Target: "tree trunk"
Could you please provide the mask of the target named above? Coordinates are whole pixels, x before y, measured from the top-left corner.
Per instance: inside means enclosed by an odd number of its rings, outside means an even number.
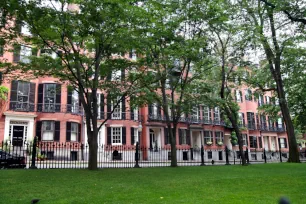
[[[280,77],[276,77],[275,80],[277,84],[277,89],[279,100],[281,102],[279,102],[283,118],[286,125],[286,132],[288,137],[289,149],[289,155],[288,162],[299,163],[299,161],[300,163],[298,150],[297,143],[294,131],[294,127],[291,119],[289,110],[287,102],[285,96],[285,92],[283,88],[283,84],[282,79],[279,72],[275,74]]]
[[[233,119],[233,115],[231,110],[229,110],[229,107],[224,107],[226,114],[231,122],[232,125],[237,136],[239,148],[241,158],[242,162],[243,167],[244,166],[247,165],[246,162],[245,153],[244,155],[243,146],[243,140],[242,135],[239,129],[239,127],[237,121],[237,119],[236,121],[234,117]]]
[[[171,151],[171,167],[177,167],[177,158],[176,143],[176,131],[177,125],[175,124],[173,124],[173,131],[170,131],[170,135]],[[171,124],[170,127],[171,129]],[[171,130],[170,128],[169,130]],[[169,126],[168,127],[169,129]]]
[[[98,149],[97,140],[97,135],[94,135],[94,131],[92,131],[88,129],[87,132],[88,136],[89,148],[89,154],[88,169],[91,170],[97,170],[97,147]]]

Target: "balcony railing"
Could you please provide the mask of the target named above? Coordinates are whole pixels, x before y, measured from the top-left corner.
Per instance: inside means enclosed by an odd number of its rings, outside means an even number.
[[[43,104],[41,103],[37,104],[25,102],[10,101],[8,110],[12,111],[21,112],[32,112],[51,113],[69,113],[79,115],[83,115],[83,109],[81,106],[77,106],[62,104],[55,104],[57,103],[51,104]]]
[[[116,113],[108,112],[98,113],[98,120],[103,120],[107,119],[112,120],[127,120],[140,121],[138,122],[142,121],[142,116],[140,114],[136,114],[131,112],[114,112]]]

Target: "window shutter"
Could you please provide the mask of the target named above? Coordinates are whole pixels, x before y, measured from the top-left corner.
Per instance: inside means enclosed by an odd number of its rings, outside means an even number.
[[[132,96],[131,95],[129,104],[130,110],[130,119],[133,120],[134,120],[135,116],[134,115],[134,111],[132,107],[131,106],[132,102],[133,104],[134,97]]]
[[[41,135],[42,125],[42,121],[37,121],[36,124],[36,135],[38,139],[38,141],[41,141]]]
[[[125,146],[126,142],[126,127],[122,127],[122,144],[124,144]]]
[[[242,103],[243,101],[243,96],[241,91],[239,91],[240,95],[240,99]]]
[[[111,129],[112,131],[111,127],[107,127],[107,144],[110,145],[112,144],[111,137]]]
[[[148,107],[148,111],[149,115],[152,115],[153,113],[153,108],[152,104],[149,104]]]
[[[19,62],[20,60],[21,45],[14,45],[13,60],[13,62]]]
[[[60,121],[55,121],[55,126],[54,137],[54,141],[59,141],[60,139]]]
[[[125,97],[126,99],[125,94],[122,99],[122,111],[121,109],[122,119],[125,120],[126,118],[126,113],[125,112],[126,108],[126,104]]]
[[[134,129],[132,126],[130,130],[131,130],[131,135],[130,133],[131,137],[131,145],[134,145],[135,142],[134,137]]]
[[[187,144],[190,145],[191,144],[190,139],[190,131],[188,128],[186,131],[186,136]]]
[[[167,145],[169,140],[169,137],[168,128],[164,128],[164,144]]]
[[[104,115],[104,105],[105,107],[104,100],[104,94],[100,94],[100,119],[104,119],[105,118]]]
[[[72,107],[72,91],[70,87],[67,87],[67,112],[71,112],[72,108],[71,105]]]
[[[182,131],[184,130],[180,129],[179,130],[179,145],[183,144],[182,143]]]
[[[121,81],[125,81],[125,69],[122,69],[121,72]]]
[[[37,107],[37,111],[40,112],[42,111],[43,103],[43,96],[44,88],[44,84],[39,84],[38,87],[38,99],[37,104],[38,102]]]
[[[34,83],[30,83],[29,98],[29,104],[30,102],[29,107],[29,111],[34,111],[35,109],[35,94],[36,84]]]
[[[106,80],[109,81],[111,81],[112,76],[112,72],[110,72],[107,76]]]
[[[17,99],[18,86],[18,82],[17,80],[13,80],[11,84],[10,102],[10,109],[12,110],[16,109]]]
[[[61,84],[56,84],[56,99],[55,112],[61,112]]]
[[[245,125],[245,115],[246,114],[242,113],[243,125],[244,127]]]
[[[111,116],[111,110],[112,112],[111,107],[111,98],[109,94],[107,97],[107,110],[108,118],[112,117]]]
[[[78,138],[77,138],[79,143],[80,141],[81,143],[81,135],[82,137],[81,132],[81,124],[78,124]]]
[[[33,56],[37,56],[38,50],[36,47],[32,47],[32,54]]]
[[[71,139],[71,122],[66,122],[66,140],[68,143]]]
[[[288,139],[284,138],[285,148],[287,148],[287,140]]]
[[[158,116],[161,116],[161,105],[159,104],[157,104],[157,112]]]

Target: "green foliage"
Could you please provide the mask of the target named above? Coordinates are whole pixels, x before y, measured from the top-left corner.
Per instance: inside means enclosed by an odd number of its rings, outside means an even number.
[[[6,101],[7,100],[7,96],[9,91],[9,88],[5,87],[7,86],[0,85],[0,100],[2,100]]]

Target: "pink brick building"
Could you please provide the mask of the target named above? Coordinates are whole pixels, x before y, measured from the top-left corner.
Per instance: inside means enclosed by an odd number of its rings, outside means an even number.
[[[11,77],[3,76],[2,85],[9,88],[8,100],[2,104],[0,123],[0,141],[7,141],[13,146],[21,147],[32,140],[36,135],[41,142],[78,143],[86,143],[87,139],[84,120],[83,111],[76,93],[68,89],[67,84],[60,83],[57,79],[50,77],[42,77],[28,81],[15,80]],[[134,110],[130,109],[127,99],[116,109],[107,122],[100,130],[98,139],[99,145],[115,145],[133,146],[139,140],[140,145],[153,150],[162,147],[170,148],[166,125],[160,105],[152,104]],[[287,137],[282,119],[274,123],[269,116],[258,114],[257,107],[265,103],[272,103],[270,92],[255,99],[250,89],[242,84],[239,90],[235,91],[236,100],[240,107],[239,115],[244,141],[244,145],[250,152],[251,157],[258,157],[257,153],[264,150],[275,152],[282,148],[283,153],[288,151]],[[198,150],[203,144],[205,150],[214,150],[206,155],[206,159],[219,159],[225,156],[217,150],[224,150],[225,146],[232,150],[238,150],[237,146],[232,146],[230,138],[232,129],[222,120],[219,107],[208,107],[200,105],[194,108],[193,112],[182,117],[177,129],[177,147]],[[26,62],[32,51],[30,47],[21,46],[16,48],[15,53],[0,51],[0,61],[16,62],[21,61]],[[112,105],[105,94],[99,93],[99,117],[101,123],[112,109]],[[47,52],[40,49],[36,54],[42,54]],[[150,157],[150,153],[143,155],[143,159]],[[142,129],[141,135],[138,129],[141,123]],[[200,155],[188,155],[189,159]]]

